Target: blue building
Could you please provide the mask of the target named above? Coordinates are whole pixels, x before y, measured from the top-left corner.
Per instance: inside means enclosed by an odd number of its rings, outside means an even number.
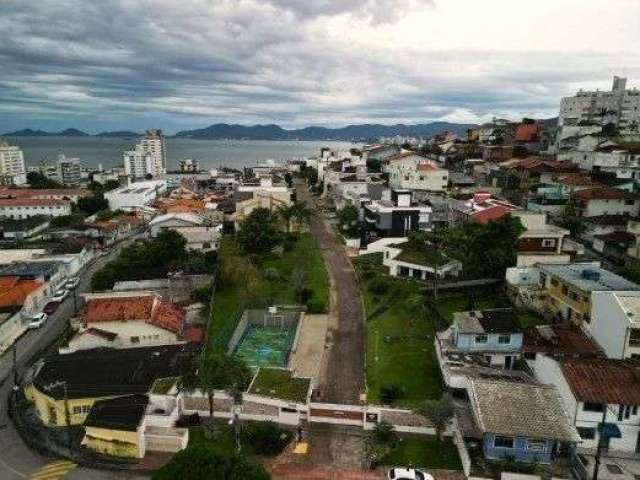
[[[557,392],[553,386],[524,383],[474,379],[470,383],[469,395],[475,434],[481,442],[484,457],[489,460],[499,460],[510,459],[520,462],[549,464],[564,451],[571,450],[580,439],[579,435],[568,416]]]

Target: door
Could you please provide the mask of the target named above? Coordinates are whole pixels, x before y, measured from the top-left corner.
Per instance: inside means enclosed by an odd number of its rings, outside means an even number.
[[[505,368],[507,369],[511,369],[513,365],[513,357],[511,356],[506,356],[505,359]]]

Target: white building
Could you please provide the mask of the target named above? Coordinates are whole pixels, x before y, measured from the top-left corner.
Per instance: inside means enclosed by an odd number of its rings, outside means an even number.
[[[219,246],[219,242],[221,237],[220,227],[203,226],[199,227],[177,227],[172,229],[184,237],[186,241],[186,250],[196,250],[204,252],[217,251]]]
[[[544,355],[538,355],[535,365],[535,376],[542,383],[555,385],[566,410],[581,438],[579,449],[592,454],[598,443],[602,424],[606,424],[610,437],[606,436],[603,440],[604,449],[610,453],[621,452],[635,453],[640,445],[640,383],[635,367],[626,362],[608,359],[584,359],[574,358],[557,361]]]
[[[148,205],[166,192],[167,188],[167,183],[163,180],[154,180],[150,181],[136,182],[107,192],[103,195],[109,203],[110,210],[130,210],[140,208]]]
[[[0,198],[0,217],[4,216],[13,219],[23,219],[35,216],[50,216],[54,217],[71,215],[71,202],[62,200],[52,199],[37,199],[20,197],[22,198]]]
[[[161,130],[148,130],[140,141],[132,150],[126,151],[123,154],[125,174],[134,178],[142,178],[150,175],[154,177],[166,174],[167,161],[166,160],[166,142]]]
[[[22,150],[16,146],[11,146],[0,138],[0,184],[5,185],[23,185],[27,183],[25,163]]]
[[[515,211],[511,214],[520,220],[522,226],[527,229],[520,236],[518,242],[518,250],[516,267],[524,267],[531,266],[538,263],[553,263],[562,264],[569,263],[571,259],[570,255],[563,251],[563,247],[564,239],[571,233],[567,230],[547,223],[546,214],[527,211]]]
[[[407,154],[390,160],[386,170],[389,175],[389,184],[391,188],[435,192],[441,192],[446,190],[448,186],[449,176],[448,170],[442,168],[437,164],[418,155],[412,154]]]
[[[604,125],[612,122],[621,130],[632,130],[637,127],[640,120],[640,90],[634,89],[626,89],[627,78],[614,77],[611,91],[579,91],[575,96],[562,98],[558,120],[559,138],[566,137],[562,132],[565,126],[574,127],[580,124],[589,124]]]
[[[57,174],[59,181],[65,185],[76,185],[80,183],[82,179],[82,166],[79,158],[68,158],[63,154],[58,156],[57,165]]]
[[[193,213],[183,212],[177,212],[173,213],[169,213],[155,217],[149,223],[151,237],[155,237],[162,231],[168,229],[199,227],[205,225],[205,219],[201,216]]]
[[[591,321],[583,326],[604,351],[608,358],[621,359],[640,357],[640,291],[604,291],[592,293],[592,310]]]

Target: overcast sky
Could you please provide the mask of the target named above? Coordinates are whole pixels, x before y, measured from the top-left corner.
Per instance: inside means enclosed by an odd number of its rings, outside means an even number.
[[[29,127],[51,129],[74,127],[90,131],[160,127],[170,132],[217,123],[278,123],[286,127],[317,125],[339,126],[351,123],[416,123],[437,120],[479,122],[498,115],[516,119],[523,116],[546,117],[556,116],[560,97],[581,88],[609,88],[613,74],[628,76],[630,86],[640,85],[640,0],[333,0],[0,0],[0,131]]]

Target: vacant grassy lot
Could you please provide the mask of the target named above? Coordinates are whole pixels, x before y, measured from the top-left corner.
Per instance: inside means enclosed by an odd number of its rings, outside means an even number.
[[[422,297],[421,285],[415,282],[387,279],[388,287],[384,294],[375,294],[370,289],[381,277],[375,273],[372,277],[367,272],[379,271],[377,265],[379,257],[365,256],[356,260],[356,264],[360,273],[362,289],[367,315],[367,366],[368,401],[373,404],[380,403],[380,390],[382,386],[397,385],[403,394],[396,404],[414,408],[427,398],[435,399],[440,397],[442,393],[441,377],[435,356],[433,343],[435,331],[431,322],[422,309],[412,310],[407,299],[417,296]]]
[[[450,439],[446,439],[440,442],[434,437],[418,436],[403,438],[394,449],[383,459],[383,463],[390,466],[401,465],[411,465],[428,469],[462,470],[462,466],[458,454],[457,448]]]
[[[252,301],[250,306],[257,308],[264,307],[268,304],[289,305],[297,303],[291,279],[296,269],[304,273],[305,286],[311,293],[311,297],[321,303],[327,310],[329,299],[329,280],[320,251],[310,233],[301,233],[298,240],[292,249],[279,255],[274,254],[259,260],[258,265],[264,292],[262,298]],[[240,288],[236,285],[218,281],[211,310],[211,317],[208,328],[209,348],[220,350],[225,350],[244,309],[247,305],[240,296]],[[264,278],[264,272],[268,269],[276,272],[275,278]],[[233,237],[225,237],[223,242],[234,243]]]

